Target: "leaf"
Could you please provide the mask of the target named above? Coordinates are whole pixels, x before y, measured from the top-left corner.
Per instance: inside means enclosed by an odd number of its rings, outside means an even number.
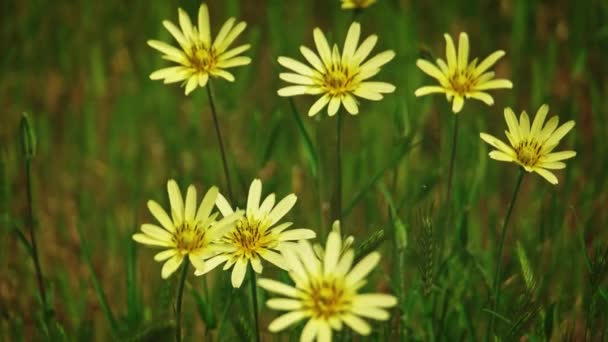
[[[310,170],[313,178],[317,179],[318,171],[318,155],[314,146],[312,140],[305,127],[301,117],[297,110],[294,100],[290,97],[289,101],[292,112],[298,127],[299,132],[304,144],[305,149],[305,154],[309,162],[310,166]]]
[[[342,217],[345,218],[353,210],[358,203],[364,196],[386,172],[400,162],[403,157],[414,147],[420,143],[412,143],[410,137],[404,137],[400,145],[392,159],[373,176],[370,179],[356,194],[354,198],[344,210],[343,208]]]
[[[192,287],[190,287],[190,291],[195,299],[198,311],[201,318],[205,323],[207,330],[214,330],[217,326],[217,320],[214,313],[210,303],[206,302],[199,293]]]
[[[524,249],[518,240],[516,247],[516,251],[522,270],[523,277],[527,288],[530,292],[536,287],[534,276]]]
[[[107,320],[111,327],[114,336],[118,336],[119,328],[118,324],[107,300],[107,298],[99,280],[96,275],[90,256],[90,251],[87,243],[83,236],[85,236],[80,225],[77,223],[77,228],[81,244],[81,249],[83,258],[89,270],[91,276],[91,280],[95,289],[96,293],[102,309]]]

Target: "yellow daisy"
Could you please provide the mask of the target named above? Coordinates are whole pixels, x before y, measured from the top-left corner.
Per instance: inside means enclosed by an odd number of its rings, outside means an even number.
[[[355,9],[366,8],[372,5],[378,1],[376,0],[341,0],[341,8],[344,9]]]
[[[250,264],[256,273],[261,273],[263,269],[261,258],[281,268],[286,269],[285,261],[277,251],[292,241],[315,238],[316,234],[313,230],[303,228],[287,230],[293,224],[289,222],[276,225],[297,201],[297,197],[293,194],[288,195],[275,205],[275,194],[268,195],[260,204],[262,188],[262,184],[259,179],[255,179],[250,186],[247,202],[246,212],[236,222],[232,230],[228,231],[223,240],[222,253],[208,260],[208,263],[215,266],[225,262],[224,271],[233,266],[231,278],[232,285],[236,288],[240,287],[246,275],[248,264]],[[234,215],[233,209],[224,197],[219,193],[215,204],[224,216],[229,217]],[[202,273],[197,271],[196,275]]]
[[[240,22],[235,25],[236,18],[229,18],[222,27],[214,40],[211,39],[209,16],[206,4],[202,3],[198,12],[198,27],[193,25],[187,13],[182,8],[178,9],[180,29],[168,20],[163,21],[163,25],[177,41],[180,49],[158,40],[148,40],[148,45],[162,53],[162,58],[174,62],[180,65],[164,68],[154,72],[149,76],[153,80],[164,80],[164,84],[179,82],[185,83],[185,95],[191,93],[197,86],[204,87],[207,83],[210,76],[223,78],[231,82],[235,79],[233,75],[224,69],[250,64],[251,58],[239,55],[249,49],[250,45],[242,45],[235,48],[227,49],[246,28],[246,22]]]
[[[300,46],[300,52],[312,67],[291,58],[282,56],[277,59],[280,65],[294,72],[281,73],[280,78],[287,82],[296,84],[279,89],[278,94],[282,96],[311,95],[322,95],[311,107],[308,113],[309,117],[315,115],[327,105],[329,117],[335,115],[342,104],[350,114],[357,114],[359,110],[356,97],[377,101],[383,98],[383,93],[393,93],[396,87],[390,83],[366,81],[381,71],[380,67],[392,60],[395,55],[394,51],[388,50],[380,53],[369,60],[365,61],[374,47],[378,39],[377,35],[370,35],[359,47],[359,41],[361,28],[359,23],[355,22],[349,28],[344,45],[344,50],[340,53],[338,46],[330,47],[323,32],[318,28],[313,30],[314,39],[318,55],[310,49],[304,46]]]
[[[552,184],[558,184],[556,176],[549,170],[562,169],[567,165],[561,161],[574,157],[576,152],[572,150],[556,152],[552,152],[562,138],[574,127],[575,122],[571,120],[558,127],[558,117],[554,116],[544,125],[549,109],[548,105],[542,105],[537,112],[531,127],[527,112],[523,111],[518,122],[514,112],[511,108],[505,108],[504,114],[508,129],[505,133],[511,145],[510,146],[493,136],[485,133],[480,133],[481,139],[497,149],[488,153],[491,158],[499,161],[514,162],[520,165],[528,172],[536,172]]]
[[[491,106],[495,101],[485,90],[504,88],[512,88],[512,83],[505,79],[494,79],[495,73],[487,70],[495,64],[506,53],[501,50],[494,52],[477,65],[477,57],[469,64],[469,42],[467,33],[460,33],[458,51],[456,51],[454,43],[450,35],[444,34],[446,42],[446,53],[447,63],[439,57],[436,61],[437,66],[423,59],[418,59],[416,64],[423,72],[439,81],[440,86],[423,86],[415,91],[415,96],[421,96],[433,93],[445,93],[447,100],[452,102],[452,111],[457,114],[463,107],[465,98],[474,98]]]
[[[376,293],[358,294],[359,289],[366,283],[366,276],[377,266],[381,254],[374,252],[369,254],[353,267],[354,253],[353,249],[349,249],[340,257],[343,242],[338,232],[332,231],[328,237],[324,256],[321,260],[316,256],[309,241],[301,241],[293,248],[284,248],[282,252],[289,267],[289,274],[296,285],[292,286],[270,279],[260,279],[257,284],[267,290],[288,298],[275,298],[267,301],[267,306],[272,309],[286,312],[271,322],[268,328],[272,332],[278,332],[304,319],[308,320],[304,327],[300,337],[300,341],[331,341],[332,330],[341,331],[344,323],[360,335],[370,335],[371,327],[362,317],[385,321],[391,316],[386,309],[397,305],[397,299],[392,295]]]
[[[205,195],[197,211],[196,208],[197,200],[196,188],[192,185],[188,186],[185,202],[177,184],[174,180],[168,180],[167,187],[171,209],[171,218],[167,213],[158,203],[152,200],[148,201],[147,205],[151,213],[158,221],[162,227],[152,224],[142,224],[141,229],[142,233],[133,234],[133,239],[140,243],[166,249],[154,256],[155,260],[161,262],[165,261],[160,274],[164,280],[178,269],[186,255],[197,270],[207,271],[211,269],[204,260],[217,254],[217,243],[243,213],[239,212],[227,216],[221,220],[216,221],[217,213],[211,213],[218,193],[217,187],[211,187]]]

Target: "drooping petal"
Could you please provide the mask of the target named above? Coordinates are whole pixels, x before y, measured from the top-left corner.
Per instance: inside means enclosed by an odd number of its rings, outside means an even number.
[[[330,94],[325,94],[317,100],[315,102],[310,108],[308,112],[308,116],[313,116],[315,115],[323,109],[329,102],[331,98]]]
[[[236,262],[232,272],[231,279],[231,283],[234,288],[239,288],[241,285],[245,277],[247,269],[247,263],[246,259],[242,258],[239,258]]]
[[[162,279],[166,279],[177,270],[181,264],[183,260],[183,256],[179,253],[177,253],[171,258],[166,261],[163,266],[161,270],[161,275]]]
[[[277,332],[282,330],[291,325],[305,318],[308,315],[303,311],[293,311],[280,316],[272,321],[268,327],[269,331],[273,332]]]
[[[554,185],[558,184],[558,181],[556,176],[550,171],[540,168],[536,168],[533,170],[552,184]]]

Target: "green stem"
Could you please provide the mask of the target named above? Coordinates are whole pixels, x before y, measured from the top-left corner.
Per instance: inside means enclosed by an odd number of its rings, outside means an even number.
[[[31,253],[35,268],[40,297],[43,305],[43,313],[46,321],[48,313],[47,300],[43,273],[40,262],[35,234],[35,225],[33,205],[32,175],[31,158],[26,156],[26,181],[27,201],[28,209],[27,224],[29,228],[30,238]]]
[[[446,196],[445,200],[446,216],[446,225],[449,221],[449,216],[451,205],[451,197],[452,187],[453,173],[454,169],[457,143],[458,135],[458,124],[459,120],[457,115],[454,115],[454,123],[453,134],[452,145],[449,170],[448,176],[448,180]]]
[[[182,304],[183,292],[187,276],[188,266],[189,268],[189,261],[184,259],[182,269],[177,296],[176,311],[176,341],[181,342],[181,320]]]
[[[500,286],[501,262],[505,239],[507,226],[512,213],[513,208],[519,191],[520,186],[522,182],[525,170],[521,168],[518,176],[515,188],[513,194],[502,228],[500,241],[498,253],[496,259],[496,269],[493,282],[494,298],[492,310],[493,312],[497,312],[497,308],[499,304],[500,294]],[[491,318],[488,333],[489,331],[488,339],[494,334],[494,326],[495,316],[491,314]]]
[[[336,186],[335,213],[336,219],[340,220],[341,224],[341,227],[345,227],[342,223],[342,138],[343,114],[339,112],[337,115],[336,136],[337,136],[336,151]]]
[[[249,265],[251,277],[251,291],[253,306],[256,336],[256,342],[260,342],[260,338],[259,321],[258,313],[257,292],[257,284],[255,271],[253,269],[251,265]]]
[[[230,201],[234,200],[229,170],[226,155],[222,137],[218,117],[216,107],[213,99],[212,90],[212,83],[209,79],[207,86],[207,90],[208,100],[210,105],[215,128],[222,159],[223,167],[226,180],[228,195]]]

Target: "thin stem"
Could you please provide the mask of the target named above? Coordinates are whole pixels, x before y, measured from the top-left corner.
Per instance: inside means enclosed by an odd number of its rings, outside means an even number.
[[[188,270],[189,264],[189,260],[184,260],[183,263],[182,269],[177,296],[176,311],[176,341],[181,342],[181,320],[182,304],[183,292]]]
[[[496,259],[496,269],[494,277],[493,285],[494,289],[494,298],[492,311],[497,313],[497,308],[499,303],[500,289],[500,285],[501,263],[502,255],[506,233],[507,226],[519,191],[520,186],[522,182],[525,170],[521,168],[518,176],[516,185],[513,194],[505,219],[503,223],[499,247],[498,253]],[[494,332],[494,326],[495,316],[491,315],[489,330],[489,339]]]
[[[449,214],[451,206],[451,196],[453,175],[455,160],[457,143],[458,133],[458,124],[459,120],[457,115],[454,115],[454,125],[453,132],[452,147],[450,161],[447,189],[445,201],[446,211],[446,221],[450,220],[449,219]]]
[[[337,138],[336,149],[336,179],[335,212],[336,217],[342,224],[342,139],[343,113],[338,112],[337,116],[336,134]],[[345,225],[340,225],[343,227]]]
[[[30,236],[31,253],[35,268],[39,292],[43,307],[43,313],[46,320],[47,317],[47,312],[48,308],[47,305],[46,288],[44,282],[44,278],[39,258],[35,234],[35,224],[33,206],[32,174],[31,158],[26,157],[26,185],[27,197],[28,213],[27,220]]]
[[[255,322],[256,340],[258,342],[260,342],[260,338],[259,321],[258,313],[257,292],[257,284],[255,271],[253,269],[251,265],[249,265],[251,277],[251,292],[253,304],[254,318]]]
[[[207,90],[208,100],[210,105],[217,137],[222,159],[223,167],[226,180],[228,195],[230,201],[234,200],[229,170],[226,155],[221,133],[217,112],[212,93],[212,83],[209,79],[207,86]]]

